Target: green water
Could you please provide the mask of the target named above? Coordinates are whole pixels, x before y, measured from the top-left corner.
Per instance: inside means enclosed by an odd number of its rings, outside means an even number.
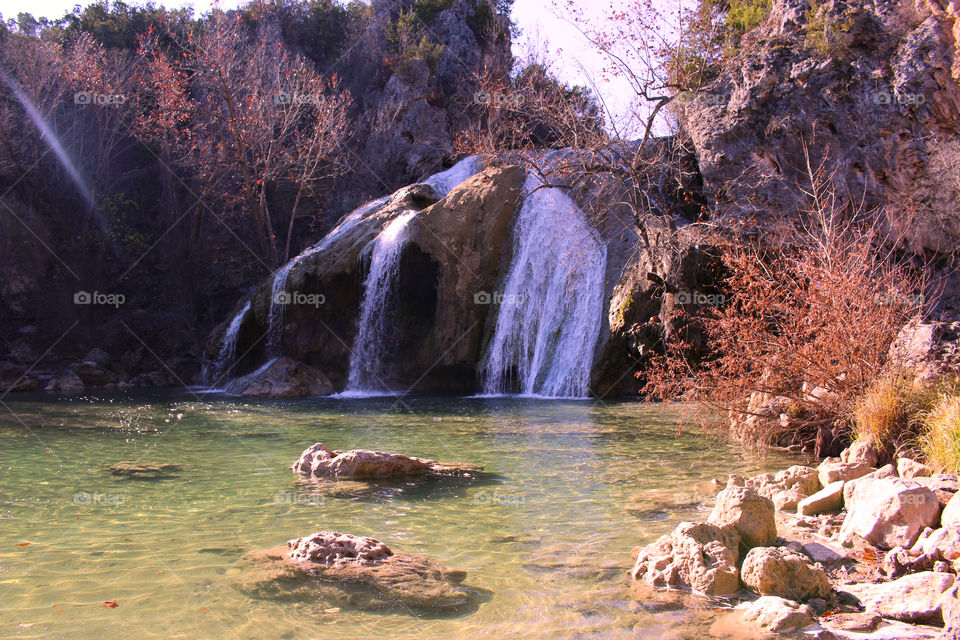
[[[678,434],[676,415],[636,404],[492,399],[327,400],[254,403],[182,394],[125,400],[29,401],[5,399],[0,414],[0,638],[430,638],[697,637],[696,615],[682,611],[654,612],[628,596],[625,576],[632,563],[630,550],[672,529],[678,521],[707,517],[698,483],[733,472],[754,473],[783,467],[797,460],[771,455],[762,460],[692,433]],[[282,603],[250,599],[235,588],[245,551],[276,545],[321,529],[373,536],[399,550],[424,554],[468,572],[465,583],[481,593],[476,609],[457,616],[418,616],[408,612],[327,611],[329,603]],[[458,487],[400,485],[367,492],[322,493],[300,485],[289,466],[314,441],[336,448],[373,448],[439,459],[480,463],[492,474],[483,483]],[[103,466],[123,460],[175,463],[183,467],[176,477],[158,480],[117,479]]]

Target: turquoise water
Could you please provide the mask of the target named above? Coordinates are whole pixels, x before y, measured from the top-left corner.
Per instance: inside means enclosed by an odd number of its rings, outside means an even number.
[[[758,473],[796,463],[795,458],[772,454],[764,459],[677,429],[677,413],[632,403],[429,398],[255,402],[183,393],[130,399],[64,401],[5,399],[13,413],[0,409],[0,638],[430,638],[697,637],[705,623],[695,611],[654,611],[629,597],[626,573],[632,564],[631,550],[672,529],[678,521],[706,518],[704,481],[731,473]],[[483,593],[476,609],[454,616],[336,610],[328,603],[283,603],[251,599],[235,588],[245,551],[277,545],[321,529],[373,536],[400,550],[424,554],[468,572],[465,583]],[[480,463],[491,475],[471,486],[398,485],[374,488],[350,484],[319,490],[299,483],[289,467],[303,449],[318,441],[336,449],[371,448],[444,460]],[[175,477],[156,480],[115,478],[103,466],[122,460],[175,463],[182,468]]]

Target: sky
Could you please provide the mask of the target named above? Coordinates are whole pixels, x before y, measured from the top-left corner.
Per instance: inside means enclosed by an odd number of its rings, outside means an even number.
[[[631,90],[626,82],[606,82],[601,79],[599,71],[603,63],[602,57],[594,51],[582,34],[553,7],[553,0],[514,0],[512,16],[521,31],[513,46],[515,56],[524,60],[531,55],[550,62],[550,70],[563,81],[572,84],[589,86],[603,98],[612,114],[625,113],[630,105]],[[0,13],[6,21],[21,12],[30,12],[36,17],[60,18],[77,4],[77,0],[0,0]],[[574,4],[596,17],[597,24],[602,25],[610,5],[622,4],[625,0],[574,0]],[[160,0],[155,3],[170,7],[189,6],[200,12],[207,12],[212,5],[211,0]],[[242,0],[221,0],[219,4],[224,9],[235,8]],[[129,5],[145,4],[137,0],[128,0]],[[84,6],[90,2],[78,2]]]

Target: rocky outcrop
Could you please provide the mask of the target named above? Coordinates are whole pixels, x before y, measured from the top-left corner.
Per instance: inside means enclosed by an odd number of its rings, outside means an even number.
[[[894,478],[872,479],[863,478],[857,481],[852,493],[845,496],[848,513],[840,532],[841,541],[852,541],[854,537],[859,537],[874,545],[884,549],[890,549],[897,546],[912,547],[923,529],[935,524],[941,508],[936,495],[919,481]]]
[[[758,547],[751,550],[744,559],[741,569],[741,580],[746,587],[753,592],[763,596],[778,596],[798,601],[805,601],[811,598],[827,598],[833,590],[826,575],[822,569],[812,566],[806,556],[790,549],[781,547]]]
[[[654,587],[688,589],[705,595],[728,595],[739,591],[739,575],[737,567],[739,538],[736,534],[710,524],[688,522],[679,524],[671,534],[663,536],[655,542],[640,550],[631,573],[632,578]]]
[[[459,584],[467,577],[465,572],[451,569],[429,558],[395,551],[375,539],[322,530],[307,537],[290,540],[287,546],[252,552],[245,556],[246,566],[237,585],[240,590],[252,597],[288,601],[322,601],[365,610],[385,609],[442,610],[461,610],[470,605],[475,593]]]
[[[739,537],[741,550],[746,551],[755,547],[775,544],[777,537],[777,531],[774,505],[772,501],[745,487],[729,486],[718,494],[715,506],[706,522],[733,532]]]
[[[226,392],[246,397],[294,398],[331,395],[334,389],[326,377],[320,370],[305,364],[286,357],[273,360],[256,372],[232,381],[226,388]]]
[[[445,463],[394,453],[387,453],[367,450],[333,451],[321,443],[316,443],[304,451],[291,468],[296,472],[313,477],[346,478],[382,478],[416,476],[474,478],[483,468],[466,463]]]
[[[818,51],[808,34],[808,4],[799,0],[775,0],[767,21],[724,63],[717,76],[683,105],[682,120],[696,147],[706,195],[716,216],[729,221],[768,223],[806,209],[805,194],[797,185],[808,185],[806,153],[815,167],[822,162],[834,177],[839,195],[868,209],[890,204],[889,222],[913,250],[949,253],[958,247],[960,195],[937,169],[936,159],[956,142],[960,113],[956,11],[951,3],[921,2],[900,5],[884,2],[871,4],[823,3],[819,18],[840,40]]]

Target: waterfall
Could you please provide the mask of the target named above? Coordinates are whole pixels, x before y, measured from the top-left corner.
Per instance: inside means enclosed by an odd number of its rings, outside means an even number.
[[[369,273],[365,282],[358,329],[351,354],[347,387],[343,396],[361,396],[387,392],[379,378],[382,357],[385,353],[384,341],[389,340],[389,328],[386,323],[386,312],[392,304],[395,283],[403,246],[406,240],[409,223],[416,217],[418,211],[406,211],[390,222],[377,237],[373,248]]]
[[[474,175],[479,171],[480,161],[477,156],[470,156],[459,162],[449,169],[431,176],[423,182],[432,186],[437,194],[441,199],[445,197],[456,187]]]
[[[283,299],[286,288],[287,279],[294,266],[307,257],[326,249],[337,239],[343,235],[366,217],[378,211],[389,202],[390,197],[384,197],[365,204],[344,217],[335,228],[318,243],[307,249],[281,267],[275,274],[272,287],[270,306],[268,316],[267,349],[268,354],[275,356],[280,355],[280,342],[282,337],[284,308]]]
[[[491,301],[499,305],[496,325],[482,369],[483,393],[492,395],[510,393],[517,389],[523,394],[556,397],[584,397],[588,395],[590,376],[596,344],[602,322],[606,249],[581,210],[560,188],[543,188],[539,178],[530,174],[524,186],[526,197],[515,222],[513,258],[500,295]]]
[[[240,327],[246,315],[249,311],[252,303],[248,300],[244,306],[231,321],[224,335],[219,353],[214,365],[214,374],[216,378],[215,382],[219,381],[228,376],[230,369],[234,366],[236,357],[237,337]]]

